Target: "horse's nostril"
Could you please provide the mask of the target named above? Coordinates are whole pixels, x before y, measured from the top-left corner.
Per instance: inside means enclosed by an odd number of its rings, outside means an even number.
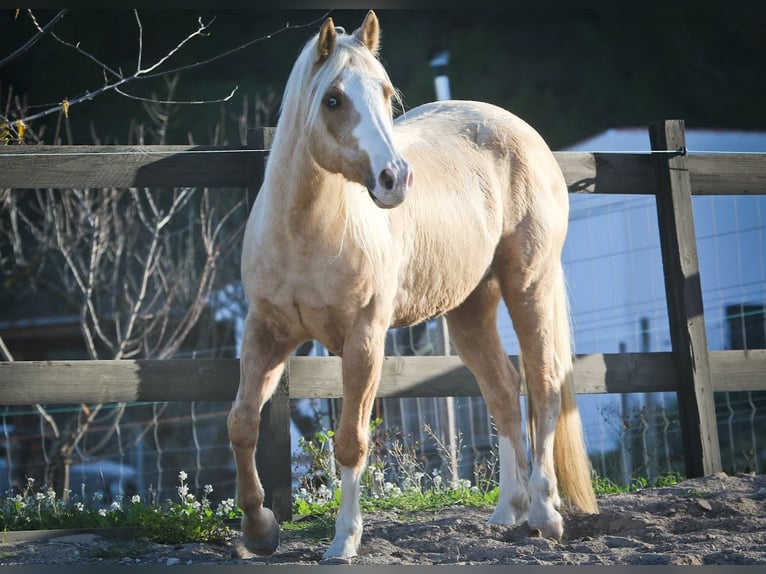
[[[395,184],[395,178],[393,173],[390,170],[386,169],[381,172],[379,177],[379,181],[382,187],[383,187],[389,191],[392,190]]]

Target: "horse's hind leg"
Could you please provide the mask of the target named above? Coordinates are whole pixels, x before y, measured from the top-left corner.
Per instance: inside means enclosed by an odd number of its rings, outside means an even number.
[[[559,538],[563,535],[563,520],[558,510],[560,500],[554,462],[554,440],[558,440],[555,434],[562,403],[562,388],[565,380],[567,359],[562,353],[570,353],[570,349],[557,349],[558,341],[569,341],[569,318],[556,307],[562,303],[558,289],[563,289],[560,266],[552,262],[542,264],[535,277],[524,276],[515,269],[508,269],[505,276],[501,278],[504,299],[508,307],[520,345],[522,365],[530,406],[530,423],[533,464],[530,482],[531,506],[528,521],[530,528],[539,530],[544,537]]]
[[[263,506],[264,491],[257,472],[254,457],[258,438],[262,407],[276,389],[284,368],[284,362],[293,347],[274,338],[262,322],[250,312],[245,320],[240,365],[240,381],[237,396],[228,417],[228,433],[233,450],[237,469],[237,497],[244,514],[242,520],[242,541],[249,552],[261,555],[269,555],[275,551],[279,542],[279,526],[271,510]]]
[[[497,329],[497,310],[500,297],[498,281],[493,277],[481,283],[462,305],[447,314],[450,337],[462,360],[472,372],[477,380],[498,432],[500,467],[499,500],[494,512],[490,518],[490,523],[512,525],[526,520],[529,506],[528,483],[525,454],[522,438],[520,400],[520,377],[510,361],[502,346]]]

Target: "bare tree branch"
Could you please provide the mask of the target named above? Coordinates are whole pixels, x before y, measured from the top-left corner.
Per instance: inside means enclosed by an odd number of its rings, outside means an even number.
[[[216,18],[214,16],[207,24],[203,23],[202,18],[198,18],[198,29],[190,34],[180,42],[165,55],[152,65],[145,69],[140,69],[136,72],[135,77],[146,77],[153,71],[160,67],[181,49],[181,48],[195,37],[200,36],[207,36],[207,29],[212,25]],[[168,72],[163,72],[164,76]]]
[[[14,60],[27,51],[42,38],[43,35],[47,32],[59,21],[65,16],[69,9],[63,9],[56,14],[45,26],[41,27],[35,22],[37,33],[20,47],[0,61],[0,67]]]
[[[292,25],[288,22],[285,26],[277,30],[266,35],[255,38],[234,48],[205,60],[177,68],[164,71],[160,74],[166,74],[175,73],[192,69],[203,66],[240,51],[256,43],[270,39],[279,34],[288,30],[299,29],[313,26],[325,20],[332,11],[331,9],[324,14],[316,19],[304,24]],[[157,73],[143,76],[143,79],[148,79],[161,75]]]
[[[79,42],[74,44],[63,39],[51,30],[50,34],[54,39],[63,45],[76,51],[99,66],[105,71],[107,71],[115,77],[119,79],[123,79],[123,75],[119,72],[114,70],[90,53],[81,48]],[[34,25],[40,34],[44,33],[31,9],[28,9],[27,11]]]
[[[183,39],[172,49],[153,64],[147,67],[142,67],[143,51],[143,29],[138,12],[134,11],[138,26],[139,44],[136,72],[128,76],[123,75],[121,71],[113,70],[102,61],[76,44],[66,41],[51,32],[52,36],[63,45],[75,50],[101,67],[105,72],[109,72],[115,79],[110,82],[106,76],[104,85],[93,91],[87,90],[74,98],[64,100],[40,112],[23,117],[25,124],[62,111],[62,107],[66,106],[67,114],[71,107],[94,98],[106,92],[114,90],[125,97],[142,100],[140,97],[126,93],[121,87],[125,84],[138,80],[144,80],[174,74],[203,66],[238,52],[256,43],[269,39],[285,31],[310,27],[324,20],[331,10],[320,17],[304,24],[292,25],[288,22],[285,26],[266,35],[255,38],[236,47],[201,61],[167,70],[157,71],[185,45],[195,37],[207,35],[208,28],[216,18],[205,24],[200,17],[198,21],[198,28]],[[8,123],[8,128],[18,139],[19,133],[13,126],[11,115],[18,115],[20,110],[16,109],[13,114],[0,114],[0,121]],[[223,98],[212,100],[199,100],[182,102],[197,105],[227,101],[237,89],[236,86],[229,95]],[[38,24],[31,9],[28,11],[39,31],[44,29]]]

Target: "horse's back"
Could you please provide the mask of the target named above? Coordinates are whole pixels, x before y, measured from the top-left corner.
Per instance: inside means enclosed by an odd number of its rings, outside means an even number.
[[[467,101],[445,101],[425,104],[407,112],[396,121],[396,131],[403,154],[414,167],[415,187],[407,200],[392,217],[400,222],[401,249],[412,264],[401,277],[398,311],[406,324],[407,308],[414,315],[434,315],[447,310],[462,301],[486,275],[502,245],[528,254],[548,252],[563,237],[568,213],[567,191],[558,164],[544,140],[529,124],[506,110],[487,103]]]
[[[498,171],[502,174],[509,169],[508,178],[531,185],[537,191],[541,188],[554,188],[554,193],[566,196],[566,188],[560,168],[549,147],[540,134],[527,122],[507,110],[489,103],[464,100],[451,100],[427,103],[408,111],[397,118],[395,127],[406,155],[408,148],[415,161],[423,164],[445,162],[466,166],[465,170],[488,169]]]
[[[399,133],[407,135],[419,135],[429,137],[437,136],[449,139],[458,138],[472,143],[481,147],[517,151],[542,148],[548,151],[548,146],[536,130],[521,118],[505,109],[490,103],[466,100],[449,100],[423,104],[404,113],[395,120],[395,125]]]

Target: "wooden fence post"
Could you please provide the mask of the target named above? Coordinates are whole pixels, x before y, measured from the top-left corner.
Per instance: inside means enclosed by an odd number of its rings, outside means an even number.
[[[263,407],[256,456],[256,462],[265,493],[265,506],[271,508],[279,522],[292,520],[292,489],[289,388],[289,362],[278,386],[271,398]],[[263,182],[268,153],[264,151],[263,155],[257,154],[247,163],[247,176],[248,184],[247,193],[248,205],[250,209]],[[270,150],[273,137],[274,127],[252,129],[248,131],[248,146],[261,150]]]
[[[673,358],[677,379],[677,393],[687,477],[710,475],[722,469],[712,382],[709,361],[691,196],[691,185],[687,167],[685,137],[683,120],[667,120],[649,125],[651,147],[656,153],[651,157],[656,185],[656,200]]]
[[[289,361],[285,366],[285,371],[272,397],[264,406],[262,413],[259,437],[256,453],[256,463],[265,493],[264,505],[271,508],[279,522],[292,520],[292,485],[291,462],[289,385]]]

